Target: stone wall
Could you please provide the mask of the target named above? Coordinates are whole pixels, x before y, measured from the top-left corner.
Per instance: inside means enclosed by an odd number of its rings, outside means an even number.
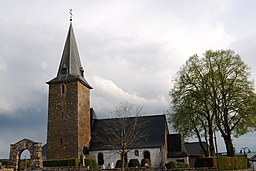
[[[80,151],[80,153],[84,146],[88,147],[91,138],[91,134],[90,115],[90,89],[89,89],[85,86],[82,83],[78,82],[78,123],[78,148]]]
[[[79,81],[75,81],[73,82],[50,84],[49,87],[48,115],[47,145],[48,146],[47,153],[47,160],[54,159],[79,158],[81,151],[84,146],[88,145],[90,138],[90,99],[89,89]]]
[[[42,144],[37,142],[32,141],[27,139],[24,139],[14,144],[11,144],[10,147],[10,153],[8,165],[7,167],[16,170],[18,169],[18,164],[20,159],[20,155],[24,150],[28,150],[30,153],[30,158],[31,165],[30,165],[32,169],[40,168],[43,166],[42,159]]]

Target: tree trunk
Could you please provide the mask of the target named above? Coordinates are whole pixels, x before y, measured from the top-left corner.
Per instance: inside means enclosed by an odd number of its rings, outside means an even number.
[[[227,156],[233,157],[234,155],[235,157],[235,153],[233,143],[231,137],[231,135],[230,135],[224,134],[226,135],[222,135],[224,139],[225,144],[227,152]]]
[[[234,155],[235,157],[235,152],[232,139],[231,136],[231,131],[230,126],[228,120],[229,120],[228,117],[228,112],[226,107],[224,110],[224,121],[223,123],[225,132],[223,135],[222,133],[226,147],[227,152],[227,156],[233,157]]]
[[[204,153],[206,157],[209,157],[209,152],[208,148],[204,146],[200,135],[200,132],[195,128],[194,130],[196,133],[198,139],[201,147],[204,152]],[[206,137],[205,137],[206,139],[208,138]]]
[[[226,148],[227,152],[227,156],[228,156],[232,157],[235,156],[235,152],[233,144],[231,137],[231,133],[229,131],[229,134],[228,134],[222,130],[220,126],[218,124],[218,127],[224,140],[224,141]]]
[[[215,156],[214,142],[213,135],[213,131],[211,122],[209,120],[209,131],[208,129],[209,137],[209,146],[210,156]]]
[[[121,171],[125,171],[125,151],[123,147],[121,154],[121,158],[122,164]]]
[[[124,156],[122,156],[122,169],[120,170],[124,171],[125,169],[125,168],[124,165],[125,167],[124,161],[125,163],[124,159]]]

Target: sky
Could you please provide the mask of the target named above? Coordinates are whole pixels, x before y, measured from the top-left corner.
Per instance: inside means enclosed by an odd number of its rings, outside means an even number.
[[[252,0],[243,1],[239,0],[153,0],[56,0],[22,0],[0,0],[0,105],[0,159],[9,157],[10,144],[14,144],[23,138],[27,138],[45,144],[47,135],[47,119],[48,87],[47,82],[56,76],[69,26],[69,9],[73,9],[73,26],[86,79],[93,88],[91,92],[91,105],[100,118],[108,117],[111,110],[122,102],[126,102],[142,106],[145,114],[163,114],[170,109],[170,98],[168,94],[173,85],[173,80],[179,69],[189,57],[195,54],[202,55],[206,50],[231,49],[240,54],[243,61],[250,67],[251,79],[256,79],[256,19],[256,1]],[[249,147],[252,151],[256,151],[256,133],[250,133],[233,140],[237,151],[244,147]],[[218,136],[219,151],[225,151],[223,140]]]

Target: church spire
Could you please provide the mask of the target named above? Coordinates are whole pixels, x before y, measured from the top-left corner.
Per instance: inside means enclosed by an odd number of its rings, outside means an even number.
[[[71,9],[70,18],[70,24],[69,29],[64,48],[62,56],[57,75],[55,78],[48,82],[47,81],[48,84],[52,83],[63,82],[68,82],[77,80],[82,81],[82,83],[86,85],[88,88],[92,89],[92,88],[85,79],[84,76],[84,70],[81,64],[79,55],[78,48],[76,42],[72,24],[72,11]]]

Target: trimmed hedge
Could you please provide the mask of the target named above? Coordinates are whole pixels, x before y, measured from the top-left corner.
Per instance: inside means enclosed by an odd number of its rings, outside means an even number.
[[[181,162],[171,161],[170,162],[165,164],[166,168],[168,169],[183,168],[188,168],[189,165],[185,163]]]
[[[71,159],[67,159],[59,160],[51,160],[43,161],[43,165],[44,167],[48,167],[63,166],[78,166],[80,161],[79,159],[75,158]]]
[[[233,157],[219,156],[218,159],[219,165],[221,170],[236,170],[245,169],[249,168],[248,159],[244,157]],[[206,157],[204,158],[200,158],[196,159],[195,166],[196,167],[212,167],[216,168],[218,167],[217,162],[217,158],[215,157]]]
[[[80,162],[81,161],[77,158],[72,158],[74,159],[70,159],[56,160],[51,160],[43,161],[43,166],[45,167],[49,167],[66,166],[79,166]],[[84,159],[85,166],[88,167],[88,165],[90,169],[97,169],[98,167],[98,166],[95,160],[89,159]]]
[[[141,162],[141,167],[145,167],[145,166],[147,163],[149,167],[151,167],[151,163],[150,159],[142,159]]]
[[[138,159],[130,159],[128,163],[128,167],[140,167],[140,163]]]
[[[196,159],[194,167],[204,167],[217,168],[217,160],[215,158],[217,157],[201,157]]]
[[[117,160],[115,168],[122,168],[122,160]],[[126,169],[127,165],[126,162],[124,162],[124,166]]]
[[[238,170],[245,169],[249,168],[248,161],[248,159],[244,157],[230,157],[220,156],[219,159],[220,168],[223,170]]]
[[[92,170],[98,169],[98,166],[95,160],[89,159],[85,159],[84,162],[86,167],[90,166],[89,167],[89,169]]]

